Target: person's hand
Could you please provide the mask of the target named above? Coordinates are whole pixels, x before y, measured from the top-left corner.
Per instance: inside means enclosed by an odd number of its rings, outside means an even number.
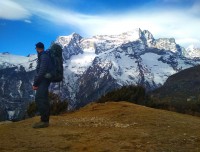
[[[32,86],[33,91],[34,90],[38,90],[38,87]]]

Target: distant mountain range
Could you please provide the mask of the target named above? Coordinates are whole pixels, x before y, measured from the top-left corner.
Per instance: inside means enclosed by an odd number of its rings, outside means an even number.
[[[79,35],[80,34],[74,33],[68,36],[59,36],[55,42],[61,45],[63,49],[64,67],[64,75],[65,77],[60,89],[59,84],[52,84],[50,89],[56,93],[59,93],[62,98],[66,98],[70,101],[69,108],[72,109],[82,106],[90,102],[94,101],[107,92],[125,85],[141,85],[145,86],[147,90],[153,90],[163,85],[168,77],[178,72],[196,65],[200,64],[200,54],[197,48],[189,47],[187,50],[176,43],[174,38],[163,38],[155,39],[151,33],[146,30],[137,29],[135,30],[117,35],[100,35],[89,38],[84,38]],[[8,53],[0,53],[0,113],[2,117],[1,119],[14,119],[19,118],[21,119],[24,114],[25,108],[30,101],[34,100],[34,93],[31,89],[31,86],[35,72],[36,62],[37,55],[30,55],[26,57],[12,55]]]

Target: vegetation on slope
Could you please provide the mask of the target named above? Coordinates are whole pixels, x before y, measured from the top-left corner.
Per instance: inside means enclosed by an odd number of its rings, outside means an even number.
[[[163,107],[170,110],[177,111],[183,113],[195,115],[200,116],[200,70],[200,66],[194,66],[196,67],[189,68],[182,71],[169,77],[166,82],[162,87],[157,89],[151,93],[151,100],[153,105],[158,105],[158,107]]]
[[[66,100],[61,100],[59,96],[59,95],[53,93],[49,93],[49,97],[50,105],[51,115],[58,115],[62,113],[67,111],[68,105],[68,101]],[[27,111],[28,117],[33,117],[37,115],[37,107],[35,102],[31,102],[28,107]]]
[[[196,99],[197,98],[189,98],[189,99],[185,97],[185,101],[184,98],[181,96],[185,96],[185,94],[183,95],[180,93],[175,96],[170,96],[170,93],[168,97],[166,93],[162,99],[162,97],[158,98],[160,97],[155,96],[155,92],[151,94],[146,92],[144,88],[140,86],[124,86],[124,87],[112,91],[101,97],[97,102],[103,103],[106,102],[113,101],[117,102],[122,101],[126,101],[137,104],[159,109],[163,109],[177,112],[199,116],[200,116],[200,97]]]
[[[97,102],[104,103],[102,102],[114,101],[118,102],[119,101],[126,101],[139,104],[145,104],[146,96],[146,92],[144,88],[140,86],[123,86],[122,88],[114,90],[101,97]]]

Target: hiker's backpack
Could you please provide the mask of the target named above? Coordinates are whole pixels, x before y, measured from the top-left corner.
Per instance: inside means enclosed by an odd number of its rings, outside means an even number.
[[[51,63],[51,67],[50,74],[49,78],[51,82],[61,82],[63,79],[63,64],[62,49],[60,45],[54,43],[47,51],[50,57]]]

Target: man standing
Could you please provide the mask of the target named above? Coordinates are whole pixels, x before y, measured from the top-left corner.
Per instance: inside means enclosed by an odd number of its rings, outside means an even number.
[[[51,67],[50,60],[50,58],[46,51],[44,49],[44,44],[40,42],[36,44],[36,48],[38,55],[38,61],[36,71],[37,73],[34,79],[33,90],[36,90],[36,94],[35,99],[36,105],[40,114],[41,118],[40,122],[34,124],[33,127],[34,128],[44,128],[49,126],[50,107],[50,104],[48,98],[48,89],[50,84],[50,80],[46,78],[45,79],[45,74],[48,73]]]

